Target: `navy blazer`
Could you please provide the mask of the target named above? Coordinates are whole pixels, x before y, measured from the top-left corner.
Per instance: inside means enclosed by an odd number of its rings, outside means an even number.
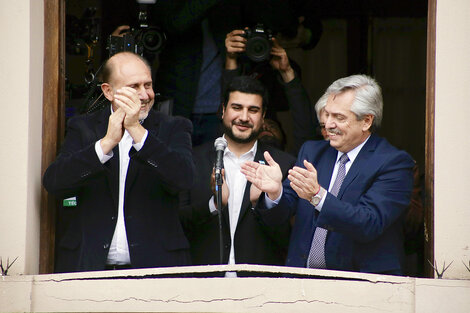
[[[124,207],[125,222],[132,268],[185,265],[190,264],[189,246],[178,217],[178,192],[191,186],[195,169],[191,153],[191,138],[192,126],[189,120],[179,117],[172,117],[151,110],[143,125],[148,131],[148,137],[138,153],[133,147],[129,152],[130,160],[125,184]],[[107,106],[101,111],[88,115],[77,116],[69,120],[65,141],[57,158],[45,172],[43,183],[48,192],[60,198],[76,196],[77,202],[75,219],[58,245],[58,271],[104,270],[110,245],[117,222],[119,186],[119,149],[117,145],[113,150],[114,156],[107,162],[102,165],[95,151],[95,142],[106,134],[110,110]],[[61,258],[60,252],[74,251],[73,258]]]
[[[283,184],[284,191],[278,206],[268,210],[262,204],[257,209],[267,224],[277,224],[296,214],[289,246],[287,266],[306,267],[307,260],[314,231],[317,226],[328,230],[325,246],[326,267],[329,269],[402,275],[403,241],[402,227],[404,213],[410,201],[413,184],[412,170],[414,162],[408,154],[395,148],[384,139],[373,133],[361,150],[348,172],[336,198],[328,192],[320,213],[308,201],[299,198],[295,192],[289,185],[290,181],[286,179]],[[338,152],[329,145],[329,141],[308,141],[301,148],[296,165],[304,168],[303,160],[309,161],[317,170],[320,185],[328,189]]]

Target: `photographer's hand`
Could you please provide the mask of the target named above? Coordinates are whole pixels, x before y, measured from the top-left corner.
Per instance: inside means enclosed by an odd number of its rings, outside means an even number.
[[[226,61],[225,68],[229,70],[233,70],[237,68],[238,64],[237,63],[238,54],[244,52],[246,47],[246,40],[243,36],[246,32],[243,30],[233,30],[232,32],[228,33],[225,40],[226,54]]]
[[[116,36],[123,37],[124,35],[125,34],[130,32],[130,26],[126,25],[120,25],[122,26],[118,26],[111,34],[111,36]]]
[[[271,55],[273,56],[270,62],[271,66],[275,69],[279,71],[284,82],[287,83],[295,78],[295,73],[290,65],[289,60],[287,54],[285,50],[278,42],[274,37],[272,41],[273,42],[273,46],[271,50]]]

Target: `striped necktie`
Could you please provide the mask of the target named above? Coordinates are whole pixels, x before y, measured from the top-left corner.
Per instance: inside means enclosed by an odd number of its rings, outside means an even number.
[[[314,233],[308,258],[307,263],[307,267],[312,268],[326,268],[325,253],[325,245],[327,233],[326,229],[317,226]],[[345,165],[349,160],[347,154],[343,154],[339,160],[340,164],[336,178],[330,193],[336,197],[338,193],[346,175],[346,169]]]

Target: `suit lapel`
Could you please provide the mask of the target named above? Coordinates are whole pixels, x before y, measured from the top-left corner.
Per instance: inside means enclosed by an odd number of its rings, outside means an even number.
[[[247,210],[252,208],[252,205],[250,199],[250,194],[251,182],[247,181],[245,189],[239,216],[238,221],[239,223],[245,214],[246,214]],[[266,162],[263,155],[265,150],[267,150],[266,147],[258,142],[257,150],[253,162],[257,162],[261,160],[265,162]]]
[[[139,173],[139,167],[137,163],[132,155],[137,152],[132,146],[129,153],[130,159],[127,173],[126,177],[125,198],[127,194],[132,187]],[[150,109],[148,116],[144,121],[142,126],[149,131],[147,136],[153,135],[151,136],[157,136],[158,132],[158,125],[160,120],[154,112]]]
[[[371,136],[364,146],[362,148],[348,172],[342,184],[337,197],[341,199],[345,191],[363,169],[368,166],[369,160],[376,148],[378,136],[372,135]]]
[[[317,166],[317,170],[318,180],[319,184],[324,188],[328,190],[331,178],[336,161],[337,157],[337,150],[333,148],[330,146],[327,150],[325,154],[325,157],[321,158],[320,162]]]
[[[106,170],[108,186],[114,202],[116,209],[118,205],[119,185],[119,149],[118,145],[113,148],[113,157],[109,161],[105,163],[105,167],[109,170],[107,172]],[[97,121],[95,125],[95,133],[96,139],[93,140],[99,140],[105,136],[107,132],[109,118],[111,113],[110,106],[108,105],[98,112],[97,113]]]

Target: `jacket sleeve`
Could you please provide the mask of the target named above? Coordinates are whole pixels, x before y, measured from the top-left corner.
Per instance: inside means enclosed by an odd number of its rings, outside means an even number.
[[[43,178],[43,183],[46,190],[52,194],[59,196],[71,196],[76,194],[82,186],[86,185],[94,176],[107,171],[106,166],[101,163],[96,153],[94,146],[95,145],[94,136],[91,136],[92,132],[84,118],[80,116],[79,117],[70,119],[68,124],[66,137],[60,153],[52,164],[47,169]]]
[[[323,228],[344,234],[356,241],[363,242],[372,241],[384,233],[386,229],[402,216],[410,202],[413,185],[413,161],[407,153],[400,151],[389,156],[374,175],[370,177],[358,175],[345,192],[340,200],[328,193],[318,218],[317,225]],[[350,201],[341,201],[348,197],[360,199],[356,202]]]
[[[265,193],[263,192],[260,197],[260,202],[259,200],[255,208],[255,209],[262,219],[264,223],[270,226],[278,226],[283,224],[289,221],[291,217],[296,214],[297,205],[298,201],[298,197],[296,193],[290,186],[290,181],[286,176],[282,184],[283,191],[282,196],[278,204],[271,208],[266,208],[265,197]],[[300,151],[296,163],[292,162],[292,163],[289,167],[289,169],[295,166],[304,167],[303,162],[305,145],[303,145]],[[287,177],[288,172],[286,170],[286,175]]]
[[[209,201],[213,194],[210,185],[210,181],[212,172],[213,164],[210,154],[213,153],[213,145],[208,143],[196,147],[193,152],[193,158],[197,166],[193,185],[191,189],[180,193],[179,197],[180,203],[180,218],[186,230],[191,230],[197,233],[197,229],[204,226],[207,223],[211,221],[214,216],[210,211],[209,206]]]
[[[195,168],[192,156],[192,146],[191,141],[192,125],[189,120],[181,117],[172,117],[160,124],[159,135],[156,135],[150,131],[142,148],[132,156],[141,161],[148,166],[148,169],[154,171],[158,177],[167,187],[175,192],[190,188],[192,186],[195,173]]]

